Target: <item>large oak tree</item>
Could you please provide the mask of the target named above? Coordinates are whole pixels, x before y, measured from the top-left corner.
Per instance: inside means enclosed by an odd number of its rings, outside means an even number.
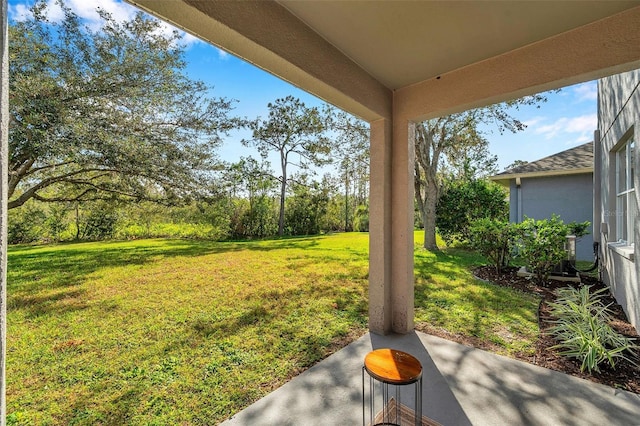
[[[103,199],[166,200],[193,194],[210,175],[209,171],[216,163],[215,150],[220,142],[220,135],[234,126],[236,122],[228,117],[233,101],[209,97],[210,88],[202,82],[191,80],[185,73],[184,46],[177,30],[170,34],[162,31],[160,22],[139,12],[130,21],[118,22],[106,12],[98,9],[102,24],[100,29],[88,28],[74,12],[61,3],[65,18],[58,22],[48,21],[45,2],[37,1],[28,19],[10,24],[10,65],[9,208],[19,207],[30,199],[45,201],[79,201]]]
[[[467,155],[478,149],[481,154],[488,141],[485,137],[492,127],[501,133],[505,131],[516,132],[523,130],[526,126],[511,114],[519,107],[525,105],[536,105],[547,100],[543,93],[515,100],[441,117],[416,124],[415,133],[415,168],[414,185],[416,201],[424,226],[424,247],[431,250],[436,250],[436,207],[440,195],[441,181],[440,168],[449,161],[452,165],[462,158],[462,165],[473,156]],[[478,158],[488,158],[482,154]]]

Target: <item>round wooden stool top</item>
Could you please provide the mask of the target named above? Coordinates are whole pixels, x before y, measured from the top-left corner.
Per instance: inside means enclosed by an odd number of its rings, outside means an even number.
[[[364,363],[365,368],[369,374],[380,381],[392,384],[399,385],[411,384],[420,379],[422,372],[422,367],[420,363],[416,358],[409,354],[404,352],[392,349],[379,349],[373,351],[366,355]]]

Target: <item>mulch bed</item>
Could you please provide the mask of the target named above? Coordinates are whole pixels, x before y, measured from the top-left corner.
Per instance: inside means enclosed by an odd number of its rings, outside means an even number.
[[[549,327],[551,319],[547,303],[555,300],[554,290],[558,288],[578,284],[551,280],[543,286],[536,285],[532,280],[517,276],[517,268],[508,268],[502,274],[497,274],[494,267],[480,267],[473,270],[474,275],[484,280],[490,281],[498,285],[514,288],[527,293],[533,293],[539,295],[541,299],[538,315],[539,325],[541,333],[536,346],[535,354],[515,354],[516,358],[530,363],[602,384],[640,394],[640,368],[625,360],[618,360],[615,371],[605,364],[600,367],[601,372],[594,372],[590,375],[586,372],[580,372],[580,362],[572,358],[560,356],[556,350],[550,348],[558,343],[545,332]],[[615,330],[626,336],[638,338],[638,334],[633,326],[629,323],[625,313],[608,291],[603,300],[606,304],[612,303],[610,307],[614,318],[611,325]],[[491,351],[492,343],[483,342],[476,338],[454,335],[443,330],[425,325],[416,327],[422,331],[467,345]],[[582,285],[593,285],[596,290],[605,287],[599,280],[583,274],[582,279]],[[640,361],[640,351],[636,352],[636,358]]]

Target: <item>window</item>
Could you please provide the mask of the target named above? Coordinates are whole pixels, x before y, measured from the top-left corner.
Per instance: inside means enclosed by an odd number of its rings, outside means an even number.
[[[630,245],[634,243],[633,233],[634,228],[633,225],[637,210],[635,199],[634,176],[634,161],[635,145],[633,139],[629,139],[616,153],[616,237],[619,242],[623,242]]]

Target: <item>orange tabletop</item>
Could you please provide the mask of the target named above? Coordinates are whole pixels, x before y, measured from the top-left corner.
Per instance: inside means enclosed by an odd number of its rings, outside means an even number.
[[[364,363],[365,368],[370,375],[381,381],[392,384],[410,384],[420,379],[422,372],[422,367],[420,363],[416,358],[409,354],[404,352],[392,349],[379,349],[373,351],[366,355]]]

